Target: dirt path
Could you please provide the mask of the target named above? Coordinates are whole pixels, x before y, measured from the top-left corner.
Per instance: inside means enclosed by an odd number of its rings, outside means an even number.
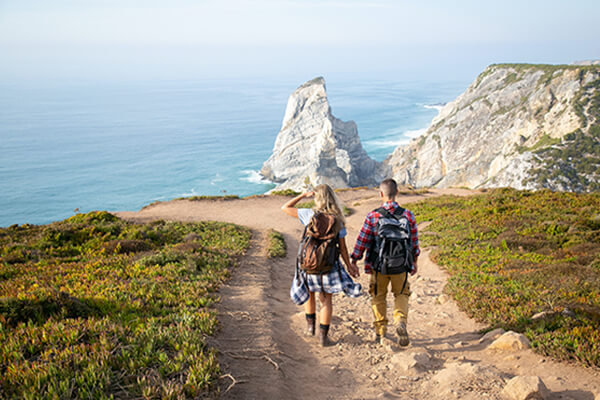
[[[600,375],[598,371],[564,363],[553,362],[528,350],[502,351],[487,349],[492,340],[482,341],[480,331],[484,326],[469,319],[442,291],[446,281],[446,274],[429,259],[429,250],[425,248],[421,257],[419,274],[411,279],[412,292],[408,322],[411,344],[406,348],[397,347],[390,333],[384,345],[374,344],[368,294],[356,299],[335,295],[331,334],[336,346],[320,348],[316,338],[307,338],[302,335],[304,324],[302,307],[295,306],[289,299],[289,288],[293,275],[295,254],[302,227],[296,219],[284,215],[279,209],[288,198],[268,196],[241,200],[206,201],[194,202],[183,200],[160,203],[136,212],[121,212],[118,216],[137,221],[160,219],[185,221],[218,220],[249,226],[253,232],[252,247],[232,275],[230,282],[220,290],[221,301],[218,307],[222,331],[210,342],[219,350],[219,359],[224,375],[219,384],[223,399],[378,399],[382,398],[435,399],[497,399],[510,378],[517,376],[539,376],[550,390],[550,399],[571,399],[594,400],[594,393],[600,393]],[[352,247],[366,213],[380,204],[377,192],[372,190],[355,190],[340,193],[341,200],[355,212],[347,219],[348,247]],[[266,232],[271,227],[284,235],[289,250],[286,259],[272,260],[266,259],[264,247]],[[404,204],[447,193],[466,196],[472,192],[464,190],[438,190],[424,196],[402,196],[398,202]],[[364,289],[368,287],[368,276],[363,274],[358,278]],[[388,309],[391,310],[392,298],[388,295]],[[422,223],[419,228],[425,231],[427,223]]]

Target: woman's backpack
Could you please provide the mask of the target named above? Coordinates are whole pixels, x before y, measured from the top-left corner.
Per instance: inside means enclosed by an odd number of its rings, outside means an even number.
[[[404,214],[404,209],[400,207],[395,210],[393,214],[383,207],[376,210],[381,216],[377,223],[377,229],[373,248],[370,252],[370,259],[376,272],[387,275],[398,274],[411,271],[413,266],[413,256],[410,227],[408,219]]]
[[[311,218],[309,222],[306,226],[299,246],[298,259],[298,264],[302,270],[310,274],[322,274],[327,273],[333,268],[339,257],[338,236],[341,229],[341,222],[334,215],[316,212]]]

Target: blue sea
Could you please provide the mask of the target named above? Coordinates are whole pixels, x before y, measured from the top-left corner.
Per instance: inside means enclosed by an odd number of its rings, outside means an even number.
[[[0,82],[0,226],[29,223],[42,224],[67,218],[75,213],[96,210],[120,211],[137,210],[147,204],[185,196],[234,194],[242,196],[264,193],[275,186],[260,180],[258,173],[263,163],[270,155],[282,120],[289,95],[302,83],[283,79],[243,79],[237,80],[203,80],[135,82]],[[424,81],[327,79],[327,90],[332,112],[338,119],[355,121],[364,147],[370,156],[381,161],[398,145],[423,132],[438,111],[439,105],[452,100],[466,89],[468,81],[428,82]]]

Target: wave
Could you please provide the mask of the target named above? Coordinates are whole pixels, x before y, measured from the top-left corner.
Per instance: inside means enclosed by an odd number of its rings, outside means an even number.
[[[373,149],[378,149],[395,148],[399,146],[408,144],[410,140],[405,138],[402,138],[397,140],[375,140],[365,141],[365,145]]]
[[[365,145],[373,149],[378,149],[395,148],[401,145],[405,145],[409,144],[410,140],[419,137],[424,134],[427,130],[427,128],[418,129],[414,130],[405,130],[401,128],[394,128],[385,132],[384,138],[380,139],[374,139],[365,141]]]
[[[259,172],[260,171],[252,170],[243,170],[242,173],[246,175],[240,178],[240,179],[251,183],[258,184],[272,184],[272,182],[264,178]]]
[[[444,106],[445,108],[446,103],[436,103],[438,104],[424,105],[423,106],[424,108],[429,109],[434,109],[438,111],[439,112]]]
[[[183,198],[192,197],[200,195],[200,194],[195,191],[195,189],[191,189],[191,191],[189,192],[182,193],[175,195],[174,199],[175,198]],[[169,200],[173,198],[169,196],[164,196],[156,199],[156,200],[160,201],[165,200]]]
[[[218,173],[210,180],[210,184],[214,186],[217,186],[217,184],[225,181],[225,178],[223,177]]]

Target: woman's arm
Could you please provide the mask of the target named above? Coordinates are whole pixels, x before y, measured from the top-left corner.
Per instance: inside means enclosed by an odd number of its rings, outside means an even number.
[[[352,277],[357,278],[359,275],[358,267],[357,267],[352,263],[351,262],[348,254],[348,250],[346,244],[345,237],[341,237],[340,239],[339,237],[339,242],[340,254],[345,264],[348,271],[348,272]]]
[[[284,204],[281,208],[282,211],[288,215],[294,217],[298,217],[297,209],[294,207],[298,202],[304,198],[312,197],[314,194],[314,192],[310,191],[301,194],[293,198]]]

